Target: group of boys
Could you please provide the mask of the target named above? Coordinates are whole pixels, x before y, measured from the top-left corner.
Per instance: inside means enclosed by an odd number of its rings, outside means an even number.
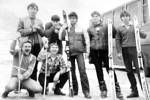
[[[80,75],[82,90],[85,98],[91,98],[90,92],[90,88],[88,78],[86,72],[84,57],[84,52],[88,58],[90,64],[94,64],[96,71],[97,76],[100,90],[102,99],[107,97],[107,89],[102,68],[105,67],[109,74],[108,43],[108,25],[104,23],[100,14],[97,10],[91,13],[91,17],[92,17],[89,28],[87,29],[87,33],[82,27],[78,25],[78,16],[76,12],[71,12],[68,16],[70,22],[70,26],[66,23],[62,24],[60,22],[60,17],[57,15],[53,15],[51,18],[51,22],[48,22],[45,26],[45,31],[44,29],[41,20],[37,19],[36,15],[38,11],[38,6],[34,3],[30,3],[27,8],[29,16],[24,18],[20,19],[18,24],[17,31],[21,34],[21,38],[13,41],[10,52],[13,56],[13,67],[12,74],[10,80],[6,86],[2,97],[6,98],[11,91],[17,89],[18,85],[18,79],[21,83],[21,88],[25,88],[28,92],[30,97],[34,97],[34,93],[39,92],[48,94],[48,89],[44,89],[45,73],[47,77],[46,87],[48,87],[48,83],[58,79],[60,81],[56,85],[54,90],[54,94],[59,95],[66,95],[60,91],[62,89],[68,79],[68,73],[66,70],[67,65],[62,57],[63,50],[62,41],[65,40],[66,35],[68,35],[69,39],[70,58],[71,64],[73,91],[74,95],[78,95],[78,82],[77,82],[75,61],[76,59],[77,63]],[[139,76],[139,70],[137,58],[136,44],[135,42],[134,27],[131,21],[131,16],[127,11],[123,11],[120,15],[120,18],[123,24],[119,28],[112,27],[113,38],[117,39],[116,40],[116,46],[118,54],[118,58],[124,57],[123,58],[126,69],[128,78],[131,84],[131,94],[128,95],[127,98],[135,97],[139,96],[135,78],[134,73],[132,67],[132,62],[133,62]],[[116,94],[117,98],[123,98],[118,80],[117,79],[116,73],[114,73]],[[40,72],[39,78],[37,79],[37,68],[38,62],[42,62],[42,66]],[[48,46],[43,45],[42,37],[48,37]],[[145,33],[140,31],[140,36],[143,38],[147,37]],[[22,49],[16,49],[17,41],[21,41],[19,47]],[[47,73],[44,72],[47,64]],[[64,30],[68,30],[68,34],[66,31]],[[35,81],[38,80],[39,83]],[[16,73],[21,72],[18,74]]]

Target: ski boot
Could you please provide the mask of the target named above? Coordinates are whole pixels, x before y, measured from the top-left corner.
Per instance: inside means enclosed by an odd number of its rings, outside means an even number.
[[[139,93],[138,92],[137,87],[133,89],[132,88],[131,94],[130,94],[126,97],[129,98],[139,97]]]
[[[102,98],[106,98],[107,96],[107,88],[105,82],[106,81],[101,81],[100,84],[101,97]]]
[[[116,90],[116,94],[117,98],[122,99],[123,97],[123,95],[122,95],[120,87],[118,82],[116,82],[115,85]]]

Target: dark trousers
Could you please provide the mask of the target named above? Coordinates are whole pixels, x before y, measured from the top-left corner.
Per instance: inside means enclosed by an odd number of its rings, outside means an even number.
[[[60,81],[57,85],[56,83],[56,88],[60,88],[58,89],[62,88],[63,88],[63,87],[67,81],[68,79],[68,74],[70,73],[67,72],[62,74],[61,74],[59,78]],[[44,91],[44,89],[45,75],[46,74],[40,73],[39,75],[39,79],[38,79],[40,84],[43,88]],[[53,79],[56,73],[52,74],[49,75],[51,76],[47,76],[46,87],[49,85],[47,84],[53,82]]]
[[[78,93],[78,84],[76,75],[75,62],[75,58],[77,62],[80,75],[82,90],[85,95],[88,91],[88,94],[90,90],[89,87],[89,83],[88,78],[86,72],[84,59],[83,54],[84,53],[73,56],[70,57],[72,68],[72,72],[73,86],[74,93]]]
[[[37,57],[41,49],[40,46],[40,44],[34,44],[32,47],[31,53]],[[33,71],[33,72],[31,76],[31,79],[36,80],[37,80],[37,68],[38,62],[37,60]]]
[[[127,75],[131,85],[131,89],[133,90],[137,90],[137,84],[134,74],[133,69],[133,65],[131,64],[134,64],[134,66],[138,75],[139,81],[140,79],[140,77],[138,63],[137,54],[136,47],[123,47],[122,49],[122,53],[125,66],[126,67]],[[141,84],[141,81],[140,82]]]
[[[101,82],[105,80],[104,79],[103,69],[101,68],[105,67],[108,73],[109,71],[109,63],[108,54],[108,50],[91,50],[90,52],[90,56],[89,56],[91,61],[90,62],[95,65],[96,72],[99,84],[99,86]],[[117,80],[116,73],[114,73],[115,83],[117,83]]]

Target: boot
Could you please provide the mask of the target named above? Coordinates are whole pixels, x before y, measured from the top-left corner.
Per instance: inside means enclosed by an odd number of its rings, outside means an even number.
[[[131,94],[130,94],[126,97],[129,98],[139,97],[139,94],[137,88],[133,89],[132,88]]]
[[[101,81],[100,84],[101,97],[102,98],[106,98],[107,96],[107,88],[105,82],[106,81]]]
[[[91,99],[90,93],[88,92],[87,92],[83,95],[85,95],[85,98],[90,99]]]
[[[54,90],[54,94],[57,95],[67,95],[62,92],[61,91],[59,88],[55,88]]]
[[[29,96],[30,97],[34,98],[35,97],[35,93],[32,91],[28,90]]]
[[[122,95],[120,87],[118,82],[116,82],[115,85],[116,90],[116,94],[117,98],[123,98],[123,95]]]
[[[7,98],[8,96],[8,92],[5,91],[2,95],[2,98]]]

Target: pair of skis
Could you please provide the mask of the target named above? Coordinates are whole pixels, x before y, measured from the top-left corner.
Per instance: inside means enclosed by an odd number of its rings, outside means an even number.
[[[112,40],[113,36],[112,33],[113,35],[112,30],[112,20],[110,19],[108,19],[108,51],[109,65],[109,73],[110,79],[111,93],[112,99],[115,100],[117,99],[116,95],[115,80],[114,75],[115,71],[113,63],[113,38]]]
[[[43,98],[45,98],[46,90],[47,77],[47,48],[46,50],[46,58],[45,65],[46,63],[45,67],[45,71],[44,84],[44,89],[43,94]]]
[[[66,41],[65,51],[67,56],[67,63],[69,70],[69,96],[72,97],[74,96],[73,86],[72,77],[72,73],[71,69],[72,71],[71,67],[70,54],[69,40],[68,28],[64,31],[66,31],[65,41]],[[63,9],[63,15],[64,23],[68,24],[67,23],[67,16],[65,11]]]
[[[148,86],[146,79],[143,65],[143,61],[141,49],[140,37],[140,33],[138,25],[138,20],[136,16],[134,16],[134,27],[135,35],[136,45],[137,53],[138,63],[140,75],[141,83],[142,87],[141,85],[143,93],[145,97],[145,100],[150,100],[150,94]]]

